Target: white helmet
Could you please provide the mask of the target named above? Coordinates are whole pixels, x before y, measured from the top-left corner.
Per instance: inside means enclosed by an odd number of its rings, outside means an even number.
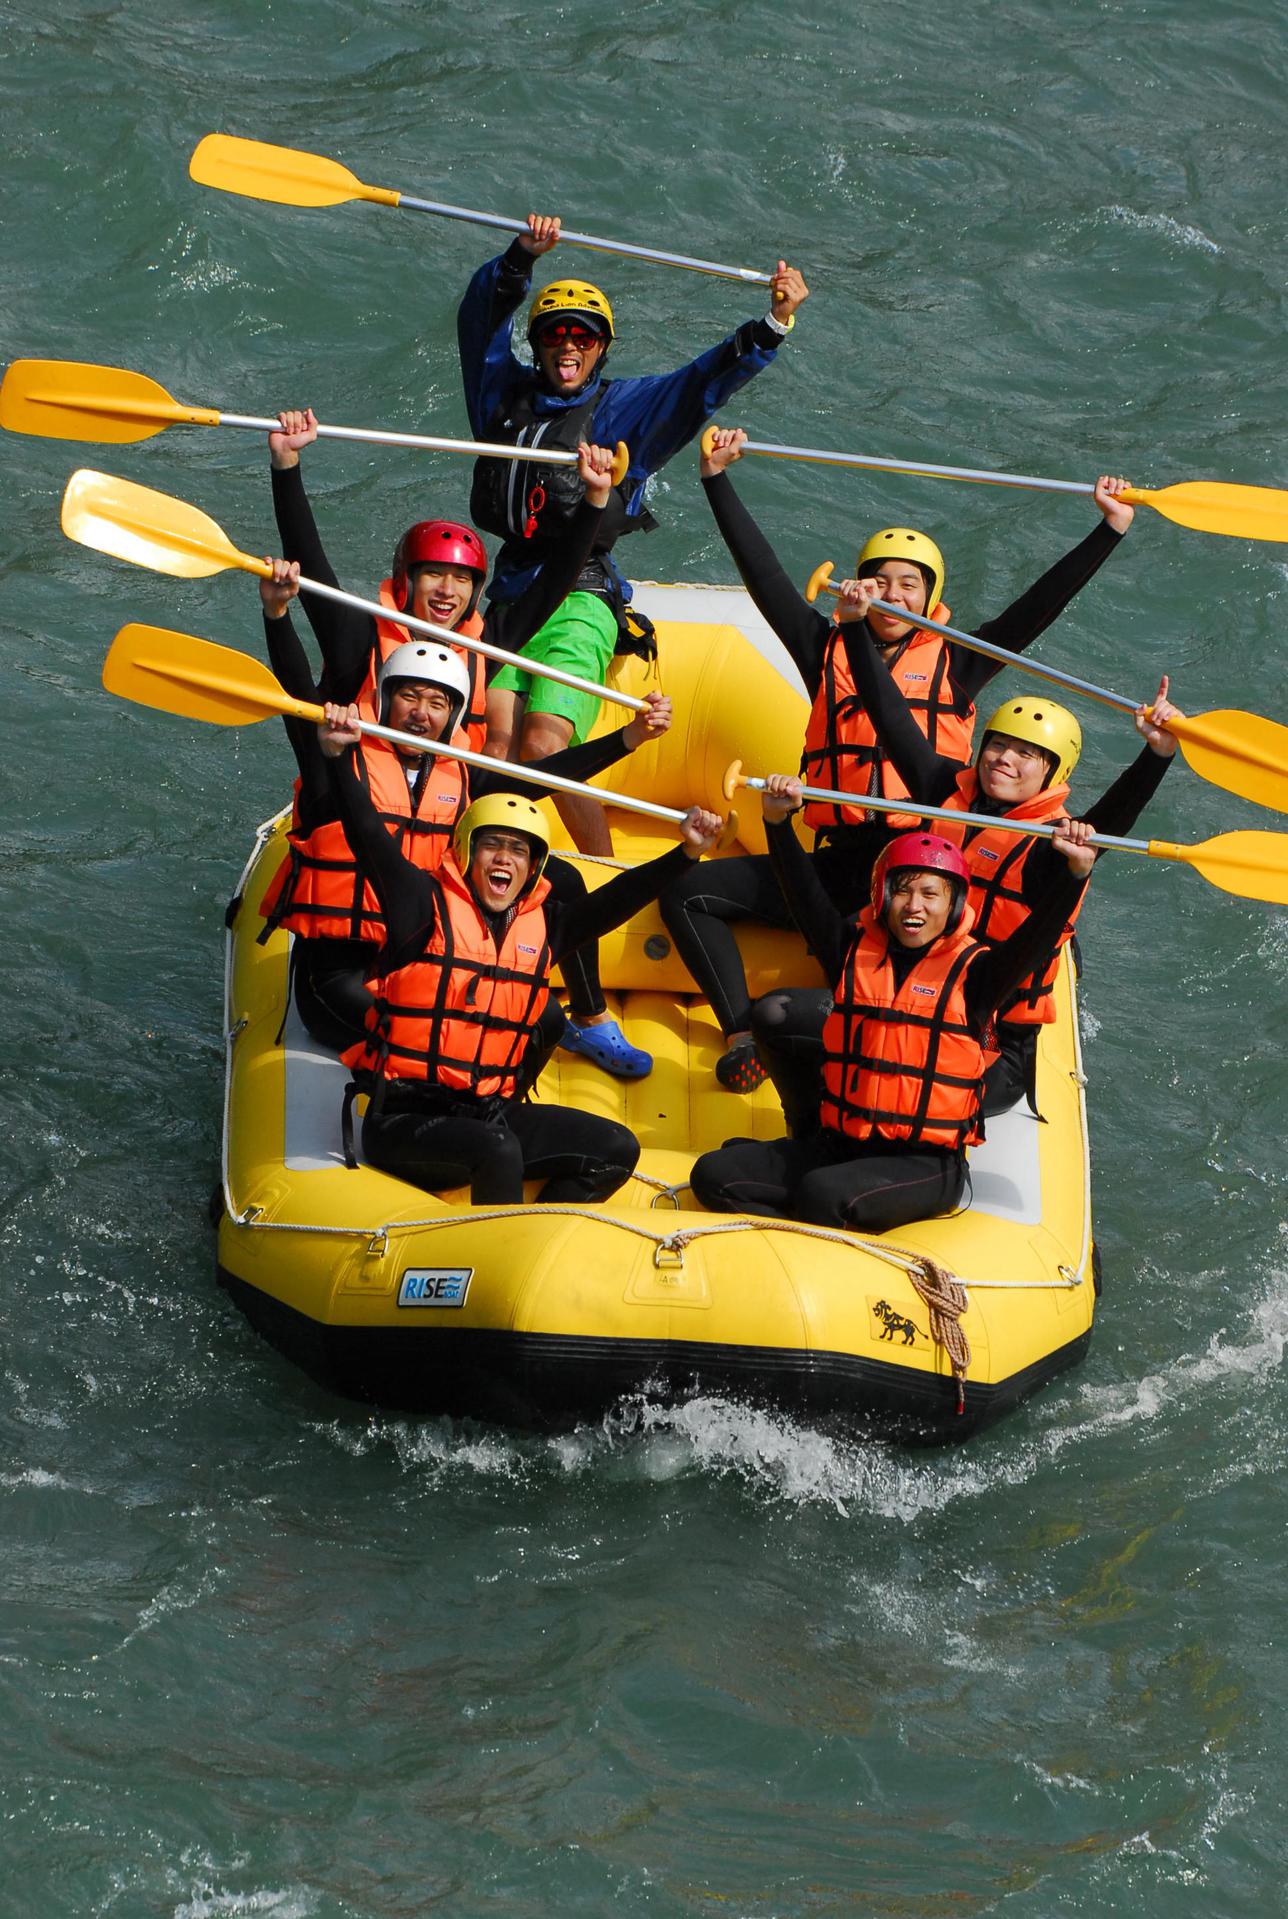
[[[397,646],[383,662],[377,676],[379,723],[387,725],[390,697],[396,682],[412,682],[439,687],[447,693],[452,703],[443,738],[449,738],[459,723],[469,698],[470,676],[468,667],[459,654],[448,648],[421,641],[413,641]]]

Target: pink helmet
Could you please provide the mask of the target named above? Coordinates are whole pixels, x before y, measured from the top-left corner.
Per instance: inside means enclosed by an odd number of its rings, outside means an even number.
[[[960,923],[969,890],[969,867],[960,849],[942,837],[923,831],[901,833],[883,848],[872,869],[871,902],[874,915],[884,925],[891,904],[894,878],[897,872],[912,870],[942,873],[951,883],[953,900],[945,930],[952,933]]]
[[[414,524],[403,534],[395,549],[392,571],[392,586],[395,603],[404,612],[410,608],[411,574],[416,567],[437,565],[459,567],[473,571],[478,579],[471,611],[487,574],[488,564],[486,553],[479,536],[469,526],[444,520],[432,520]]]

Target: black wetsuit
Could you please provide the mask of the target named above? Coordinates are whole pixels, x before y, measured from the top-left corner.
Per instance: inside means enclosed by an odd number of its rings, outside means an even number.
[[[391,1080],[376,1090],[363,1123],[363,1154],[371,1164],[434,1193],[470,1181],[473,1205],[521,1204],[524,1178],[543,1180],[538,1200],[545,1203],[596,1203],[604,1200],[628,1178],[638,1159],[639,1143],[627,1127],[569,1107],[531,1106],[519,1099],[483,1098],[433,1083]],[[387,938],[376,951],[373,971],[383,976],[419,959],[434,931],[438,893],[432,878],[406,859],[384,825],[346,755],[327,764],[347,836],[362,869],[378,896]],[[647,904],[689,858],[681,846],[569,904],[549,897],[544,908],[552,960],[563,963],[571,953],[622,923]],[[499,923],[508,916],[484,916]]]
[[[744,969],[730,924],[749,919],[783,927],[792,923],[766,856],[714,862],[688,875],[660,901],[661,914],[690,973],[714,1010],[725,1035],[749,1029],[751,1014]],[[726,472],[703,482],[714,516],[751,598],[792,657],[812,702],[819,688],[832,620],[805,601],[737,494]],[[1002,613],[973,630],[980,638],[1018,654],[1034,643],[1115,550],[1122,537],[1103,521]],[[834,905],[847,914],[857,911],[866,901],[872,863],[892,832],[882,822],[826,828],[818,837],[814,857],[818,875]],[[964,715],[1002,666],[945,638],[955,709]],[[853,673],[860,642],[873,650],[866,623],[849,623],[840,630]]]
[[[780,1095],[790,1130],[797,1133],[817,1106],[822,1057],[821,1032],[832,998],[824,989],[783,989],[764,996],[752,1010],[752,1029],[759,1055]],[[860,644],[849,648],[855,687],[868,712],[883,751],[910,792],[928,805],[943,806],[955,791],[960,763],[932,749],[875,646]],[[1156,791],[1171,761],[1146,747],[1091,807],[1078,813],[1099,834],[1127,836]],[[1038,1025],[1000,1019],[996,1027],[1001,1055],[987,1074],[983,1110],[986,1117],[1008,1110],[1024,1095],[1033,1101]],[[1064,863],[1047,838],[1036,840],[1021,869],[1021,896],[1031,912],[1042,899]],[[971,811],[1004,818],[1006,804],[988,800],[982,793]],[[1037,970],[1044,971],[1051,954],[1045,955]],[[932,832],[940,824],[932,819],[925,823]]]
[[[691,1180],[693,1191],[708,1210],[797,1219],[856,1231],[879,1232],[951,1210],[960,1200],[966,1177],[965,1153],[950,1148],[903,1143],[875,1137],[863,1142],[818,1123],[816,1107],[814,1128],[808,1137],[765,1142],[737,1141],[696,1161]],[[1010,939],[972,961],[964,985],[968,1023],[981,1040],[994,1013],[1048,950],[1079,901],[1084,885],[1062,860],[1042,901]],[[836,909],[788,821],[768,827],[769,854],[795,919],[829,980],[839,980],[854,939],[853,922]],[[920,956],[890,941],[890,957],[900,984]]]

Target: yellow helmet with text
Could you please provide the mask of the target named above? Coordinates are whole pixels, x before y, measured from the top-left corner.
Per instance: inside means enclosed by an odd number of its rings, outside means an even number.
[[[981,737],[980,751],[991,733],[1008,736],[1039,748],[1054,758],[1054,768],[1046,786],[1063,784],[1076,767],[1081,754],[1082,740],[1080,724],[1071,711],[1055,702],[1038,698],[1021,698],[1005,701],[989,718]]]
[[[921,532],[905,527],[884,528],[870,536],[859,553],[856,564],[856,577],[861,578],[876,571],[884,560],[906,560],[918,566],[927,577],[926,614],[933,617],[935,607],[941,601],[945,583],[945,562],[941,551],[935,542]]]
[[[582,319],[605,336],[610,345],[615,338],[611,305],[605,295],[594,285],[576,280],[550,282],[534,299],[529,312],[528,338],[531,343],[544,323],[558,316]]]
[[[536,883],[544,868],[549,851],[549,830],[540,809],[531,801],[516,794],[499,793],[482,797],[471,804],[457,823],[453,838],[453,851],[456,863],[462,873],[468,872],[474,835],[485,828],[513,832],[526,838],[532,845],[532,865],[525,891]]]

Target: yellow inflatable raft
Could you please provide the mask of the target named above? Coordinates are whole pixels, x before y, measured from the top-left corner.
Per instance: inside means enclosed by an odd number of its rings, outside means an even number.
[[[262,827],[228,918],[226,1071],[219,1278],[257,1327],[325,1386],[379,1405],[556,1426],[600,1415],[625,1395],[722,1393],[908,1440],[962,1439],[1085,1353],[1096,1289],[1090,1215],[1088,1143],[1071,965],[1061,970],[1057,1023],[1042,1030],[1037,1085],[1042,1122],[1021,1108],[989,1123],[987,1142],[971,1156],[971,1201],[964,1212],[871,1240],[808,1226],[706,1214],[685,1185],[695,1156],[732,1136],[777,1137],[782,1116],[768,1085],[752,1098],[725,1093],[712,1076],[721,1045],[717,1024],[675,955],[654,906],[602,944],[603,983],[630,1038],[656,1056],[651,1077],[627,1084],[560,1052],[542,1077],[537,1095],[624,1121],[643,1143],[638,1173],[607,1206],[471,1209],[466,1191],[434,1197],[367,1166],[345,1167],[340,1133],[346,1070],[310,1040],[292,1009],[286,1016],[288,937],[259,945],[260,902],[284,853],[285,815]],[[678,715],[667,740],[617,767],[606,783],[668,804],[722,807],[721,776],[735,756],[757,771],[795,766],[807,707],[792,665],[740,589],[646,587],[639,600],[657,623],[662,681]],[[738,929],[753,991],[820,980],[798,937],[750,925]],[[636,814],[612,813],[617,857],[642,861],[674,841]],[[764,851],[758,801],[745,794],[738,851]],[[614,665],[627,690],[644,691],[651,670],[631,658]],[[959,1283],[966,1310],[943,1321],[945,1269]],[[948,1357],[958,1325],[970,1350],[963,1374]],[[582,865],[592,886],[612,876],[604,867]]]

